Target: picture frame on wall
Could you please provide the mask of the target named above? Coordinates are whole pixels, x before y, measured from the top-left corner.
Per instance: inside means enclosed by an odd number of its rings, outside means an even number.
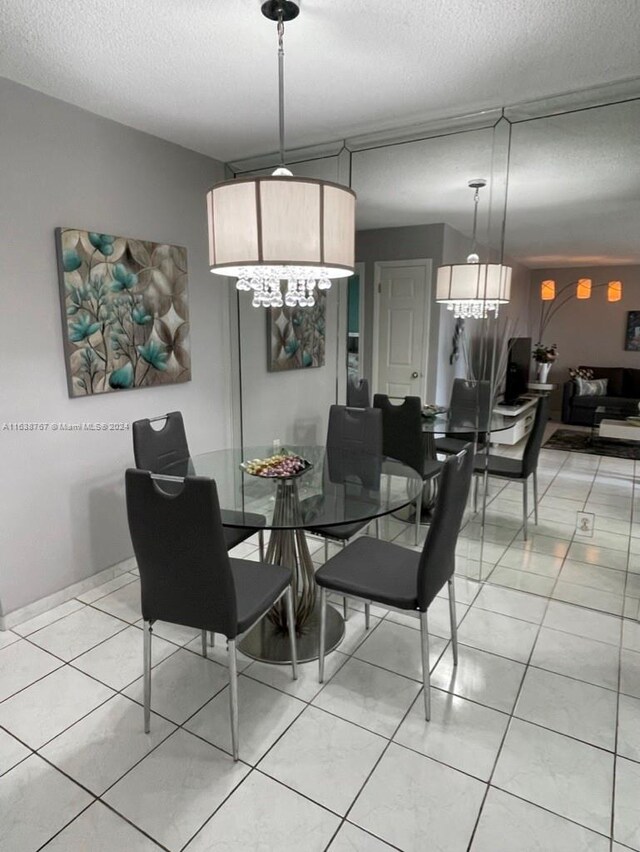
[[[187,250],[180,246],[71,228],[57,228],[55,232],[66,370],[70,398],[191,381],[191,370]]]
[[[629,311],[627,314],[627,322],[625,338],[625,350],[630,351],[640,351],[640,311]]]
[[[277,372],[325,366],[326,326],[326,292],[317,290],[315,294],[315,305],[311,307],[287,307],[267,309],[267,368],[269,372]]]

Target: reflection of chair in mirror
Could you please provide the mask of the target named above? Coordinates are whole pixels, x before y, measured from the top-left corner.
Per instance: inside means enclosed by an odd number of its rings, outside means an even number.
[[[468,446],[461,454],[450,457],[444,464],[441,477],[440,491],[431,525],[421,553],[392,543],[367,537],[358,538],[321,567],[316,574],[316,581],[321,589],[321,610],[319,680],[323,683],[326,622],[327,592],[332,591],[349,597],[420,614],[425,717],[430,718],[429,644],[427,615],[429,606],[444,585],[448,584],[453,657],[456,666],[458,657],[454,582],[455,548],[467,500],[473,468],[473,452]]]
[[[368,380],[364,379],[357,380],[353,377],[349,377],[347,385],[347,407],[368,408],[371,404]]]
[[[232,748],[234,760],[238,760],[238,695],[236,645],[239,637],[261,620],[275,603],[285,596],[293,677],[296,678],[296,652],[295,621],[290,569],[281,566],[228,557],[216,486],[213,480],[202,477],[187,477],[169,493],[164,489],[166,481],[154,481],[156,476],[147,471],[129,469],[126,474],[127,513],[132,542],[140,573],[144,642],[144,728],[146,733],[150,731],[151,651],[153,624],[157,620],[202,630],[202,655],[207,657],[206,632],[225,635],[228,647]]]
[[[336,405],[332,405],[330,411],[327,438],[327,467],[325,471],[333,482],[344,482],[348,474],[371,479],[372,471],[364,462],[364,468],[361,454],[382,455],[383,440],[381,412],[370,408],[362,409]],[[324,537],[325,562],[329,556],[328,550],[329,540],[340,542],[344,548],[349,539],[369,525],[370,521],[366,520],[351,523],[308,529],[308,531]],[[355,455],[350,466],[347,460],[350,450]],[[346,598],[344,604],[344,616],[346,621],[348,615]],[[362,484],[371,488],[363,478]],[[376,519],[376,534],[378,524]],[[356,470],[359,464],[361,469]]]
[[[182,414],[178,410],[162,416],[134,421],[133,426],[133,443],[136,468],[158,474],[182,477],[194,474],[190,459],[190,454]],[[264,562],[264,537],[262,528],[265,522],[264,517],[258,514],[240,513],[225,510],[221,513],[227,549],[231,549],[251,536],[258,530],[259,540],[260,560]],[[160,429],[156,429],[150,424],[165,421]],[[171,483],[166,483],[165,490],[170,491]],[[238,527],[224,525],[239,523]],[[253,528],[245,525],[250,523]]]
[[[487,381],[471,381],[459,378],[454,380],[450,401],[449,414],[449,422],[456,426],[457,430],[470,426],[468,433],[459,431],[447,433],[445,437],[435,440],[436,451],[445,454],[457,454],[467,442],[482,447],[486,442],[486,434],[488,430],[491,407],[491,383]]]
[[[388,396],[383,394],[375,394],[373,404],[383,412],[383,454],[410,466],[425,480],[434,478],[440,471],[440,465],[434,462],[427,465],[425,436],[422,430],[422,409],[420,397],[406,396],[400,405],[393,404]],[[421,516],[422,493],[416,498],[415,545],[419,544],[419,532]]]
[[[523,483],[523,538],[527,541],[528,531],[528,479],[532,476],[534,503],[534,523],[538,524],[538,502],[537,469],[539,455],[549,414],[550,396],[544,396],[538,400],[534,422],[526,442],[521,460],[492,454],[477,453],[474,470],[477,475],[485,474],[485,484],[489,476]]]

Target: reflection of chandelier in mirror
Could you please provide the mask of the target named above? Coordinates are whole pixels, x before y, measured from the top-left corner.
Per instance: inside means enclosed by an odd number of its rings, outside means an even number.
[[[541,340],[544,331],[555,314],[572,299],[583,300],[590,299],[594,289],[607,287],[607,302],[617,302],[622,299],[623,287],[621,280],[612,280],[594,285],[591,278],[580,278],[576,281],[570,282],[558,288],[555,279],[544,279],[540,285],[540,298],[543,303],[555,303],[541,306],[539,338]],[[575,290],[571,289],[575,286]]]
[[[284,165],[284,23],[299,16],[299,4],[290,0],[268,0],[262,4],[262,13],[271,20],[277,21],[278,45],[280,165],[271,176],[234,179],[217,184],[207,195],[210,267],[212,273],[235,277],[237,290],[253,290],[253,306],[277,307],[314,306],[314,289],[329,289],[332,279],[351,276],[354,270],[355,224],[355,192],[341,185],[311,178],[296,178]],[[288,282],[283,301],[282,280]]]
[[[474,213],[471,251],[465,264],[442,265],[437,269],[436,302],[447,305],[456,318],[486,318],[490,311],[498,315],[499,305],[509,303],[511,283],[511,267],[496,263],[480,263],[476,249],[477,219],[479,199],[479,190],[486,185],[486,180],[478,178],[469,182],[468,186],[474,190]]]

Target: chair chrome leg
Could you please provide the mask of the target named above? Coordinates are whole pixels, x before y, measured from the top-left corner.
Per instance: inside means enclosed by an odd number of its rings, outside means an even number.
[[[230,704],[231,726],[232,750],[234,761],[237,761],[239,756],[239,730],[238,707],[238,687],[237,668],[236,641],[228,639],[229,684],[230,690]]]
[[[415,513],[416,513],[415,524],[415,546],[419,546],[420,523],[421,519],[422,497],[422,491],[416,500]]]
[[[324,540],[324,559],[325,563],[328,561],[329,557],[329,545],[328,540],[326,537]]]
[[[348,621],[349,617],[348,601],[347,597],[343,597],[343,617],[345,622]],[[342,540],[342,548],[344,549],[346,546],[346,541]]]
[[[378,540],[380,537],[380,519],[376,517],[374,525],[375,532],[375,536]]]
[[[523,537],[526,542],[528,535],[528,481],[526,478],[523,482]]]
[[[534,522],[536,526],[538,523],[538,490],[537,475],[537,471],[533,471],[533,487],[534,509]]]
[[[326,632],[326,620],[327,590],[323,586],[320,591],[320,626],[319,649],[319,681],[321,684],[324,680],[324,662],[325,654]]]
[[[423,683],[424,699],[425,719],[429,722],[431,713],[430,684],[429,655],[428,620],[427,611],[420,613],[421,637],[422,665],[423,673]]]
[[[296,627],[293,600],[292,586],[289,586],[286,593],[286,598],[287,616],[290,645],[292,672],[293,679],[297,681],[297,656]]]
[[[208,636],[208,641],[209,647],[215,647],[215,632],[211,631],[209,631]]]
[[[202,656],[206,659],[208,655],[207,650],[207,630],[201,630],[201,642]]]
[[[370,629],[370,602],[366,602],[364,606],[365,616],[365,629],[368,630]]]
[[[258,534],[259,544],[259,553],[260,561],[263,562],[265,561],[264,537],[264,531],[260,530]]]
[[[457,666],[458,662],[458,647],[457,628],[456,609],[455,592],[454,579],[453,576],[448,580],[448,590],[450,617],[450,621],[452,642],[453,662],[454,666]]]
[[[477,474],[472,478],[474,478],[473,501],[473,511],[476,515],[478,511],[478,502],[479,482],[479,478]]]
[[[143,621],[143,669],[144,691],[144,729],[145,733],[150,733],[150,713],[151,691],[151,655],[152,627],[150,621]]]

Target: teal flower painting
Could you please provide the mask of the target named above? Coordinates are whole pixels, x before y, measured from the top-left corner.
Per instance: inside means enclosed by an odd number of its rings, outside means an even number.
[[[310,308],[271,308],[267,310],[269,350],[268,355],[268,370],[274,372],[325,366],[325,356],[326,293],[318,290],[315,294],[316,304]]]
[[[56,229],[56,238],[69,395],[73,397],[190,381],[191,375],[187,281],[187,252],[183,247],[70,228]]]

